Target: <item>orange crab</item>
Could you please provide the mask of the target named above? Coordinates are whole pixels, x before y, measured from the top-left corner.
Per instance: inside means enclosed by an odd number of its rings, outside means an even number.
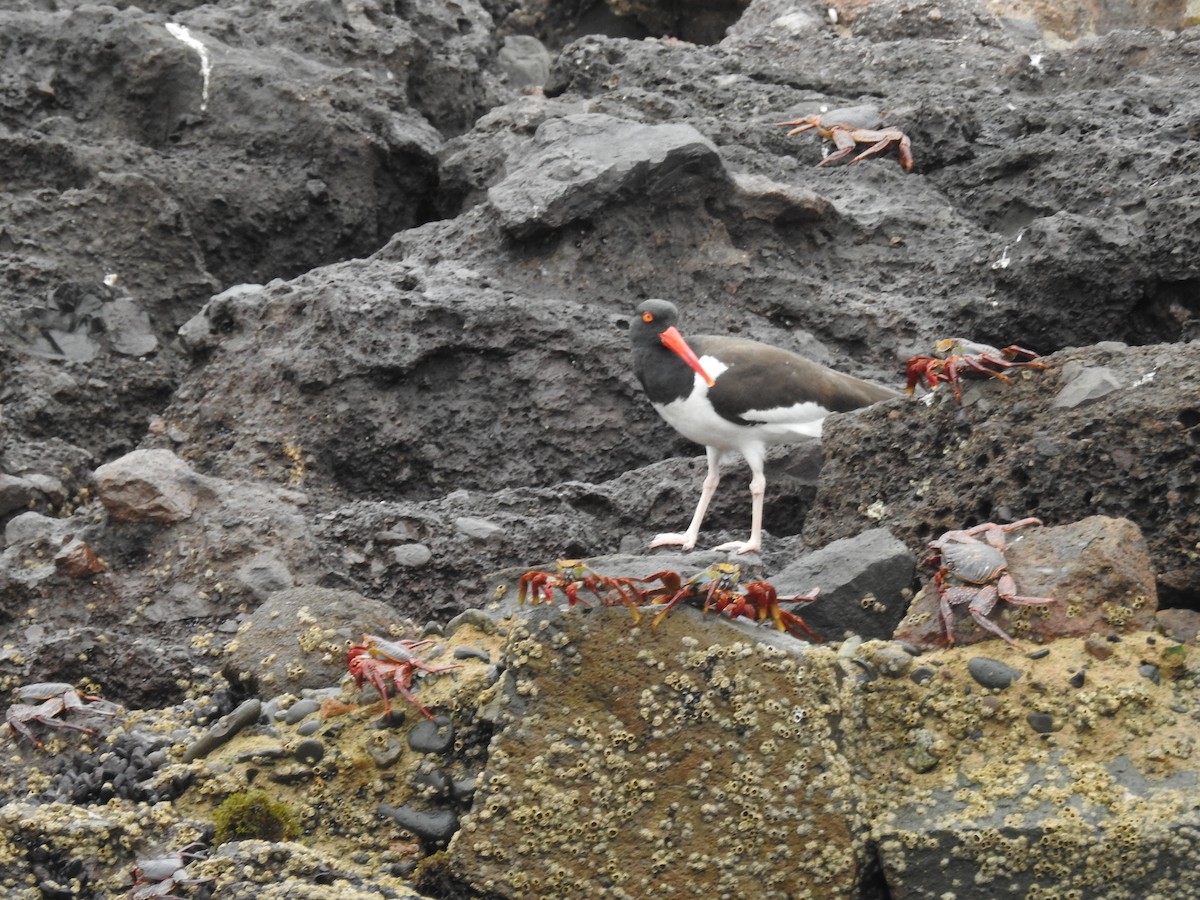
[[[870,144],[868,148],[850,161],[855,162],[883,153],[895,145],[901,167],[910,172],[914,165],[910,138],[898,128],[882,127],[882,118],[878,108],[868,104],[809,115],[795,120],[776,124],[789,128],[788,137],[814,128],[820,137],[833,143],[836,148],[817,165],[823,167],[843,159],[854,151],[859,144]]]
[[[427,718],[432,720],[433,716],[428,709],[417,700],[410,690],[416,671],[437,674],[461,668],[457,665],[440,666],[431,664],[417,657],[413,651],[431,644],[432,640],[410,640],[390,641],[365,633],[362,645],[351,646],[347,655],[348,668],[358,688],[362,689],[364,682],[369,680],[379,692],[383,701],[385,715],[390,715],[391,711],[388,693],[389,678],[396,690]]]
[[[677,573],[664,571],[651,576],[648,580],[660,580],[665,587],[646,593],[649,602],[666,597],[666,606],[654,618],[652,626],[658,625],[670,610],[683,601],[704,599],[703,612],[713,611],[731,618],[744,617],[760,623],[770,619],[777,629],[800,638],[800,631],[816,642],[821,642],[821,638],[811,630],[800,616],[782,609],[779,602],[811,602],[817,598],[819,588],[809,594],[779,599],[776,589],[768,582],[759,579],[740,586],[741,567],[736,564],[722,562],[716,564],[683,582]]]
[[[602,576],[588,567],[584,561],[577,559],[561,559],[556,562],[556,569],[553,573],[534,569],[521,576],[518,583],[518,602],[523,603],[528,595],[532,603],[553,602],[553,592],[556,588],[563,593],[572,607],[577,603],[590,606],[588,602],[579,596],[580,590],[586,590],[603,606],[614,593],[633,613],[636,622],[641,620],[636,608],[642,601],[644,592],[635,585],[655,580],[657,576],[642,579],[634,578]]]
[[[1044,369],[1049,366],[1039,360],[1037,353],[1012,344],[1002,349],[961,338],[942,339],[936,343],[933,356],[915,356],[908,361],[906,369],[907,379],[906,392],[911,395],[917,384],[922,382],[931,390],[944,381],[950,384],[957,399],[961,401],[961,375],[973,372],[1004,381],[1010,380],[1006,372],[1017,367]]]

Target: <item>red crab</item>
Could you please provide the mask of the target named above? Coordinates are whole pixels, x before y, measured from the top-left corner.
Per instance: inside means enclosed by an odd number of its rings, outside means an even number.
[[[1042,525],[1037,518],[1026,518],[1006,525],[984,523],[965,530],[948,531],[928,545],[932,552],[926,562],[937,567],[934,582],[939,595],[940,609],[948,644],[955,643],[953,606],[966,603],[969,612],[978,625],[1014,646],[1018,646],[1011,637],[987,617],[1000,599],[1017,606],[1046,605],[1055,602],[1053,598],[1019,596],[1014,578],[1007,571],[1005,533],[1030,525]]]
[[[428,719],[432,720],[433,716],[426,707],[417,700],[410,690],[414,674],[418,671],[436,674],[462,668],[458,665],[437,666],[421,660],[413,651],[431,644],[432,640],[410,640],[390,641],[365,633],[362,644],[350,647],[347,656],[348,669],[360,690],[367,679],[376,687],[382,698],[386,716],[391,714],[387,683],[390,679],[396,690]]]
[[[760,579],[740,586],[741,567],[736,564],[722,562],[716,564],[683,582],[677,573],[666,571],[650,576],[647,580],[660,580],[665,587],[647,593],[648,603],[667,598],[665,608],[655,616],[651,626],[657,626],[670,610],[681,601],[704,599],[703,612],[714,611],[732,618],[745,617],[760,623],[770,618],[777,629],[799,637],[801,631],[815,642],[821,642],[821,638],[811,630],[800,616],[782,609],[779,602],[810,602],[816,599],[819,589],[808,594],[779,599],[775,588],[769,583]]]
[[[899,129],[882,127],[882,120],[879,109],[872,105],[862,105],[810,115],[793,121],[776,124],[790,128],[789,136],[815,128],[820,137],[834,143],[836,150],[825,157],[817,166],[826,166],[844,158],[854,151],[859,143],[872,145],[850,161],[855,162],[884,152],[895,145],[901,166],[907,171],[911,171],[914,165],[910,138]]]
[[[621,602],[632,610],[636,622],[641,620],[636,608],[642,601],[644,590],[637,588],[637,584],[655,580],[657,576],[640,579],[634,578],[603,576],[590,569],[583,560],[576,559],[559,559],[554,573],[537,570],[529,571],[518,580],[518,602],[523,603],[528,595],[534,604],[541,599],[548,603],[553,602],[552,592],[556,589],[560,590],[567,598],[571,607],[577,603],[590,604],[579,596],[580,590],[586,590],[603,605],[615,593]]]
[[[934,356],[917,356],[910,359],[906,366],[907,378],[906,393],[912,394],[917,384],[923,382],[931,391],[944,381],[950,384],[957,399],[961,401],[961,374],[976,373],[1008,382],[1006,371],[1020,367],[1044,369],[1048,366],[1038,360],[1038,353],[1013,345],[1001,349],[961,338],[939,340],[935,345]]]

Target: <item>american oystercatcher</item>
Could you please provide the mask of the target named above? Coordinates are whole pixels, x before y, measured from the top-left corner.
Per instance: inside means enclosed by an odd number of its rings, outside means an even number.
[[[677,328],[678,310],[668,301],[651,298],[637,307],[630,329],[634,372],[656,411],[683,436],[706,447],[708,468],[694,516],[686,532],[658,534],[649,546],[679,546],[688,551],[695,546],[703,519],[720,480],[719,463],[729,451],[738,451],[751,469],[752,525],[749,540],[725,543],[713,549],[747,553],[761,550],[763,494],[766,485],[763,469],[767,446],[820,436],[823,419],[831,412],[844,412],[903,395],[895,390],[829,369],[795,353],[747,339],[725,336],[696,336],[685,340]]]

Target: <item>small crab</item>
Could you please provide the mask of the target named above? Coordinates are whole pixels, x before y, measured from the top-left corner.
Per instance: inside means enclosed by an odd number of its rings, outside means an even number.
[[[194,842],[167,856],[146,860],[140,860],[131,871],[131,875],[135,880],[127,895],[127,900],[181,900],[174,890],[178,886],[213,882],[213,877],[195,879],[189,878],[186,871],[188,865],[195,861],[207,859],[208,849],[202,842]]]
[[[999,600],[1018,606],[1048,605],[1056,601],[1052,598],[1019,596],[1014,578],[1007,571],[1005,534],[1018,528],[1042,524],[1039,519],[1030,517],[1004,525],[985,523],[963,530],[948,531],[927,545],[932,552],[926,562],[937,567],[934,582],[939,595],[940,609],[948,644],[955,642],[953,606],[964,604],[978,625],[1014,646],[1018,646],[1011,637],[987,617]]]
[[[413,651],[432,644],[432,640],[410,640],[390,641],[365,633],[362,644],[350,647],[347,656],[348,669],[360,690],[367,679],[377,688],[383,700],[385,715],[390,715],[391,711],[387,683],[390,678],[396,690],[428,719],[432,720],[433,716],[425,706],[420,703],[410,691],[414,675],[418,671],[435,674],[462,668],[458,665],[437,666],[420,659]]]
[[[779,602],[810,602],[816,599],[820,590],[788,598],[779,598],[776,589],[767,581],[759,580],[740,585],[741,567],[737,564],[720,562],[684,581],[675,572],[659,572],[647,580],[659,579],[664,587],[647,593],[648,602],[666,597],[666,606],[654,618],[651,626],[657,626],[671,609],[682,601],[704,599],[703,612],[713,611],[731,618],[745,617],[760,623],[770,618],[777,629],[799,637],[801,631],[818,643],[822,639],[811,630],[800,616],[782,609]]]
[[[868,104],[809,115],[795,120],[776,124],[792,129],[787,134],[791,136],[815,128],[820,137],[834,143],[836,150],[825,157],[818,165],[823,167],[840,160],[852,153],[860,143],[872,145],[850,161],[855,162],[885,152],[895,144],[901,167],[910,172],[914,165],[910,138],[899,129],[882,127],[882,118],[878,108]]]
[[[36,746],[44,749],[43,743],[34,736],[27,723],[36,722],[50,727],[80,731],[89,734],[96,734],[94,729],[58,718],[65,713],[114,716],[120,707],[97,696],[80,694],[71,683],[47,682],[20,686],[13,690],[13,702],[6,712],[7,724],[15,735],[24,736]]]
[[[911,395],[918,383],[922,382],[932,390],[943,382],[950,384],[957,399],[961,401],[961,375],[969,373],[976,373],[1008,382],[1007,370],[1021,367],[1043,369],[1048,366],[1039,360],[1037,353],[1012,344],[1002,349],[961,338],[942,339],[936,343],[933,356],[915,356],[908,361],[906,369],[907,379],[906,392]]]
[[[577,603],[590,604],[579,596],[580,590],[586,590],[603,606],[614,593],[618,596],[621,602],[632,610],[635,622],[641,620],[636,608],[641,601],[643,591],[634,585],[654,580],[656,576],[643,579],[603,576],[590,569],[583,560],[575,559],[559,559],[556,564],[556,572],[530,571],[520,577],[518,585],[518,602],[523,603],[528,595],[533,603],[539,602],[539,598],[547,603],[553,602],[552,592],[556,589],[560,590],[567,598],[571,607]]]

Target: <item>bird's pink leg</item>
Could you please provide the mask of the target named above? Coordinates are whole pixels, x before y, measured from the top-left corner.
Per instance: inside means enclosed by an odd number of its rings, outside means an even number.
[[[706,447],[708,470],[702,486],[702,492],[690,525],[685,533],[665,533],[657,535],[649,544],[651,548],[663,546],[679,546],[687,552],[695,547],[701,526],[709,505],[720,481],[720,462],[723,455],[722,451],[712,447]]]
[[[746,542],[733,541],[722,544],[712,549],[720,551],[733,550],[740,554],[755,552],[759,552],[761,548],[763,509],[763,500],[765,492],[764,457],[765,451],[757,453],[750,451],[743,451],[752,473],[750,488],[752,503],[752,524],[750,537]]]

